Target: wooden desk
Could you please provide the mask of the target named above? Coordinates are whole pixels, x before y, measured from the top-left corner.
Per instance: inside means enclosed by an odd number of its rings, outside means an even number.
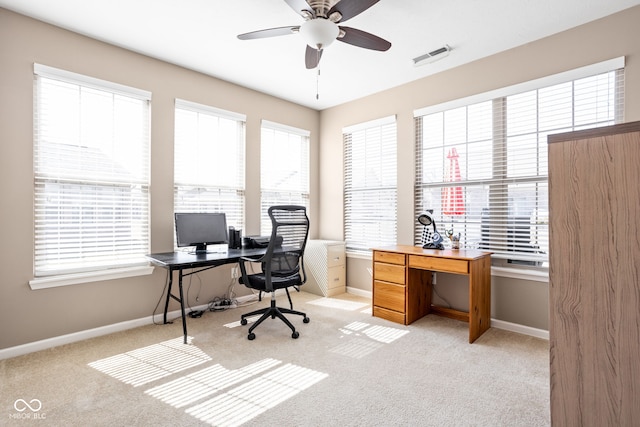
[[[432,313],[464,321],[469,323],[469,343],[472,343],[490,327],[491,277],[491,253],[474,250],[437,250],[405,245],[393,246],[373,249],[373,316],[408,325],[427,314]],[[444,272],[469,276],[469,313],[448,308],[432,305],[432,272]]]

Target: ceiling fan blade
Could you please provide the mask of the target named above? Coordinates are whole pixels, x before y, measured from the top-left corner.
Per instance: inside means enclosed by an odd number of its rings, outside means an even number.
[[[312,69],[317,67],[320,61],[321,56],[323,51],[322,49],[318,50],[311,47],[307,45],[305,55],[305,64],[307,69]]]
[[[304,0],[285,0],[286,3],[298,14],[305,17],[306,13],[302,12],[305,11],[313,17],[311,18],[315,18],[315,13],[312,7]]]
[[[338,39],[336,40],[356,46],[368,49],[380,51],[386,51],[391,47],[391,43],[379,37],[364,31],[348,27],[339,26],[339,28],[344,32],[344,36],[336,38]]]
[[[238,39],[243,40],[247,40],[265,38],[293,34],[298,32],[300,26],[291,26],[287,27],[280,27],[260,30],[242,34],[238,35]]]
[[[341,0],[331,8],[326,16],[331,16],[332,13],[336,11],[340,13],[343,17],[337,22],[344,22],[354,17],[363,12],[378,2],[380,0]]]

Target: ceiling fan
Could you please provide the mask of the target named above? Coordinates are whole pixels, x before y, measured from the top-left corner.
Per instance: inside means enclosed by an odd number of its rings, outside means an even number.
[[[300,25],[265,29],[237,35],[240,40],[247,40],[279,36],[300,33],[307,43],[305,55],[305,64],[307,69],[312,69],[318,66],[323,50],[335,40],[363,48],[380,51],[386,51],[391,47],[391,43],[379,37],[364,31],[344,26],[338,25],[356,16],[375,4],[380,0],[284,0],[288,5],[306,21]]]

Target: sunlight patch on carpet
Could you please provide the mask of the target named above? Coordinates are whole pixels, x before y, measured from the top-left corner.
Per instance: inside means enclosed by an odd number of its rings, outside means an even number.
[[[224,325],[225,327],[229,328],[233,328],[241,326],[242,326],[239,319],[238,321],[231,322]],[[248,324],[256,321],[262,316],[260,315],[255,315],[257,316],[247,317],[246,319]]]
[[[184,344],[182,337],[178,338],[145,347],[89,363],[89,366],[120,381],[137,387],[170,375],[200,365],[212,359],[197,347],[190,344],[193,337],[188,337],[189,344]]]
[[[365,322],[355,321],[339,329],[339,331],[343,334],[340,338],[342,342],[328,351],[353,358],[359,359],[371,353],[384,345],[392,342],[407,334],[409,331],[396,328],[373,325]]]
[[[382,326],[374,325],[362,331],[363,334],[374,340],[385,343],[390,343],[396,340],[409,333],[409,331],[390,327],[386,327]]]
[[[372,353],[383,346],[385,344],[358,337],[354,337],[347,339],[343,337],[345,341],[329,350],[331,352],[356,359],[360,359]]]
[[[199,400],[210,397],[214,394],[248,379],[253,376],[263,372],[274,367],[283,362],[273,359],[265,359],[240,369],[232,370],[227,369],[218,364],[209,367],[145,391],[145,393],[177,408],[183,407],[196,402]]]
[[[287,364],[239,386],[209,400],[187,409],[185,412],[204,422],[218,426],[238,426],[250,420],[310,387],[328,376],[328,374],[291,364]]]
[[[349,335],[356,333],[360,333],[374,340],[385,343],[390,343],[410,332],[410,331],[401,329],[376,325],[371,325],[365,322],[355,321],[340,329],[344,334]]]
[[[370,305],[366,303],[330,298],[320,298],[315,300],[313,300],[306,303],[309,304],[331,308],[339,309],[349,311],[355,311],[364,308]]]

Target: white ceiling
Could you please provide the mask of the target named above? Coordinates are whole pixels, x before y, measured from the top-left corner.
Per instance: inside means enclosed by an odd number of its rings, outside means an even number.
[[[393,47],[386,52],[371,51],[336,41],[325,49],[320,64],[321,75],[317,81],[317,70],[306,70],[304,63],[305,44],[299,34],[265,39],[241,41],[236,36],[241,33],[268,28],[301,24],[303,19],[281,0],[0,0],[0,6],[94,38],[319,110],[333,106],[393,87],[509,49],[640,4],[640,0],[458,0],[441,1],[411,0],[382,0],[361,14],[347,21],[345,25],[375,34],[391,42]],[[431,64],[415,67],[411,59],[444,46],[453,48],[449,56]],[[320,96],[316,99],[317,82]]]

